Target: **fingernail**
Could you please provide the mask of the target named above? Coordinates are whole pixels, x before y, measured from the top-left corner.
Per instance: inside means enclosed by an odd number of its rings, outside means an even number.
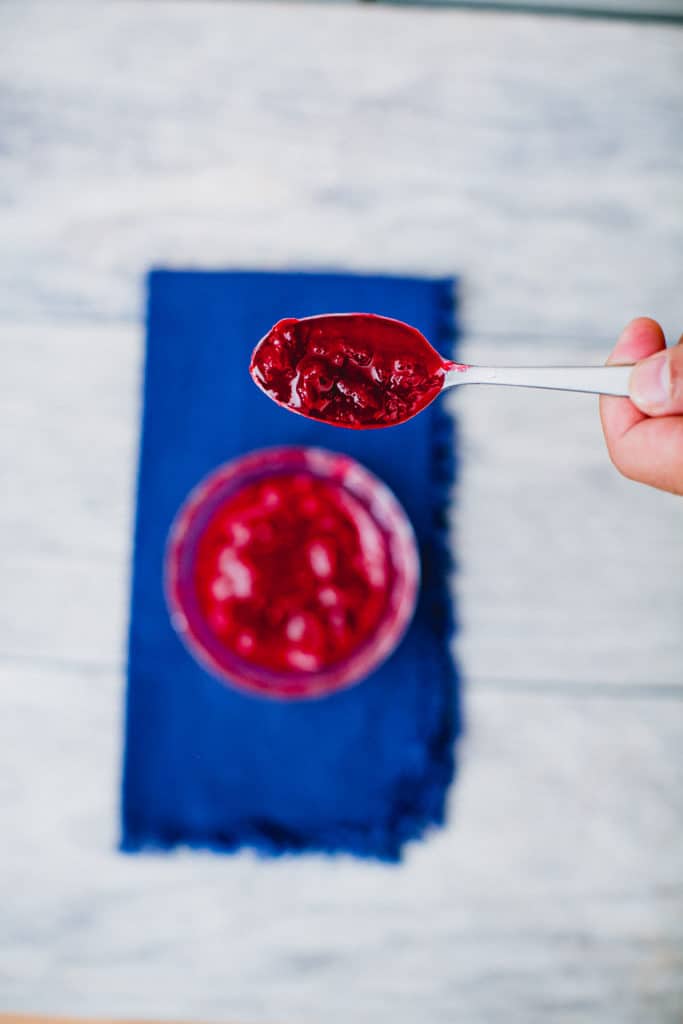
[[[645,412],[657,412],[668,405],[671,395],[671,382],[669,362],[667,351],[662,351],[648,358],[637,364],[630,378],[630,396],[635,405]]]

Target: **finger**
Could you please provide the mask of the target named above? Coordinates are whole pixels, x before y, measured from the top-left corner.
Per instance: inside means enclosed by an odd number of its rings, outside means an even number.
[[[648,318],[638,318],[626,326],[608,360],[608,364],[624,364],[635,363],[665,348],[665,341],[662,329],[655,321]],[[604,435],[612,459],[618,467],[615,455],[619,440],[628,430],[644,419],[645,415],[627,398],[602,396],[600,400],[600,413]]]
[[[665,340],[662,328],[655,320],[647,317],[640,317],[631,321],[624,329],[607,361],[607,365],[634,363],[665,347]]]
[[[624,433],[620,438],[612,454],[613,461],[622,474],[629,478],[683,496],[683,416],[650,417],[646,417]]]
[[[643,412],[651,416],[672,415],[683,413],[683,346],[678,345],[638,363],[632,374],[630,382],[630,397],[634,404]]]

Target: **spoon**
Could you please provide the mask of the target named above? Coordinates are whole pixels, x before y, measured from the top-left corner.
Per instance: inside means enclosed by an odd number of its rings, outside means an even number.
[[[629,397],[629,380],[635,364],[626,364],[606,366],[556,366],[536,367],[518,366],[497,368],[456,364],[446,371],[442,390],[462,384],[492,384]]]
[[[330,424],[358,429],[392,426],[407,421],[431,403],[439,393],[461,384],[489,384],[626,396],[633,365],[574,367],[480,367],[445,360],[416,328],[397,320],[373,314],[353,313],[282,319],[260,340],[253,353],[249,371],[256,384],[276,403],[295,412]]]

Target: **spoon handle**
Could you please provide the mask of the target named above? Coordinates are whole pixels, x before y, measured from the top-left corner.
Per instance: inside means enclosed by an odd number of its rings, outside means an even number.
[[[568,367],[488,367],[470,366],[448,370],[444,380],[444,388],[465,384],[490,384],[559,390],[620,396],[629,396],[629,380],[634,365],[616,365],[612,366]]]

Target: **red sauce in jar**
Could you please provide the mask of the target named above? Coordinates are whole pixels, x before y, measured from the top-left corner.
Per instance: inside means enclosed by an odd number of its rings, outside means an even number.
[[[215,511],[198,542],[193,574],[200,608],[213,635],[242,659],[276,672],[317,672],[345,658],[373,634],[384,612],[392,576],[385,538],[362,504],[339,484],[301,473],[275,476],[246,485]]]
[[[291,318],[279,321],[258,345],[253,354],[250,369],[254,381],[271,399],[295,412],[335,425],[359,429],[397,425],[409,419],[428,405],[442,389],[446,370],[455,365],[444,360],[419,331],[400,321],[371,314],[329,314],[299,320]]]
[[[170,529],[165,562],[165,589],[172,624],[190,652],[216,676],[244,691],[278,699],[295,700],[323,696],[362,680],[396,648],[413,614],[419,578],[419,562],[412,528],[395,496],[380,480],[348,456],[318,448],[280,447],[249,453],[218,468],[192,489]]]

